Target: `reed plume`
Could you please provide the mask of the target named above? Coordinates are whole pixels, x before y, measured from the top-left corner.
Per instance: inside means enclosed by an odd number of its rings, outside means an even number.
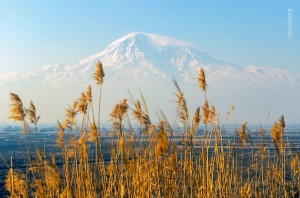
[[[65,129],[62,124],[58,121],[57,122],[57,126],[58,130],[57,135],[57,141],[56,141],[58,146],[61,148],[64,148],[65,142]]]
[[[122,119],[123,117],[127,111],[128,107],[127,103],[127,99],[123,99],[118,105],[117,103],[110,115],[113,119],[123,120]]]
[[[23,106],[23,104],[21,100],[17,94],[11,93],[10,94],[10,99],[12,103],[10,106],[10,112],[9,110],[10,116],[9,114],[9,119],[12,119],[14,121],[23,121],[25,120],[26,112]]]
[[[117,128],[120,132],[121,135],[122,131],[122,121],[124,116],[127,112],[128,108],[129,108],[127,103],[127,99],[123,99],[119,104],[116,104],[110,115],[112,122],[113,120],[113,126],[115,130]]]
[[[141,123],[142,121],[142,112],[141,105],[138,99],[135,104],[135,110],[133,110],[133,116],[136,120],[137,118],[137,121]]]
[[[162,155],[168,151],[169,145],[168,141],[167,134],[164,127],[164,122],[162,121],[161,120],[158,127],[159,131],[158,133],[156,149],[157,155],[161,157]]]
[[[77,111],[78,111],[85,115],[87,112],[88,105],[87,100],[87,98],[85,94],[83,93],[82,92],[81,96],[78,101],[77,107]]]
[[[78,111],[76,109],[78,102],[76,101],[74,101],[71,107],[70,104],[66,110],[65,118],[64,123],[64,128],[70,128],[68,129],[73,130],[74,127],[75,129],[77,125],[76,122],[76,116]]]
[[[168,134],[172,135],[170,136],[172,137],[174,133],[173,131],[173,127],[172,129],[171,125],[166,116],[162,110],[160,110],[160,125],[163,125],[164,129],[167,133]],[[161,129],[162,131],[162,128]]]
[[[201,118],[200,111],[200,107],[197,107],[197,108],[194,114],[192,124],[192,132],[191,130],[192,135],[196,133],[198,129]]]
[[[26,110],[25,110],[29,118],[29,122],[35,125],[37,125],[38,121],[40,120],[40,116],[37,116],[36,109],[36,108],[33,102],[31,100],[29,106]]]
[[[242,147],[246,144],[244,143],[247,143],[247,137],[248,133],[247,122],[244,122],[241,127],[241,129],[237,132],[240,142],[240,143]]]
[[[147,110],[142,109],[141,103],[140,103],[138,99],[135,104],[135,109],[132,111],[133,117],[134,118],[139,122],[140,126],[140,133],[147,134],[148,132],[149,124],[150,126],[151,122],[148,113],[147,115]]]
[[[208,120],[212,125],[214,123],[217,115],[216,112],[214,105],[213,105],[211,106],[210,106],[208,118]]]
[[[206,126],[209,121],[209,111],[210,113],[209,109],[209,105],[208,100],[205,100],[205,102],[202,108],[203,112],[203,122]]]
[[[205,94],[206,91],[206,87],[207,87],[205,75],[203,68],[201,68],[199,72],[198,80],[199,84],[199,85],[201,89]]]
[[[95,143],[96,143],[99,135],[98,136],[98,132],[96,126],[94,122],[93,121],[90,125],[90,132],[88,136],[88,141]]]
[[[101,86],[103,83],[103,79],[105,75],[104,72],[102,64],[100,61],[98,61],[95,68],[94,77],[95,80],[97,85]]]
[[[86,94],[86,101],[90,103],[92,103],[92,89],[91,85],[88,85],[88,87],[85,96]]]
[[[102,87],[104,76],[105,76],[102,64],[100,61],[98,61],[95,68],[94,77],[95,80],[97,85],[100,86],[99,98],[98,111],[98,123],[99,131],[99,135],[101,134],[100,129],[100,117],[101,105],[102,91]]]
[[[284,130],[285,128],[285,122],[284,117],[282,114],[278,122],[281,129]]]
[[[279,155],[282,152],[284,143],[283,138],[283,134],[285,126],[284,116],[282,115],[278,122],[274,122],[274,124],[271,133],[271,137],[272,139],[277,152]]]
[[[189,114],[186,101],[184,97],[183,98],[183,99],[180,105],[180,114],[179,116],[182,123],[186,126],[188,122],[189,118]]]
[[[297,151],[294,157],[292,157],[291,162],[291,168],[292,172],[294,175],[295,177],[295,175],[300,173],[300,167],[299,154]]]
[[[173,78],[173,83],[177,91],[175,94],[177,98],[177,111],[175,121],[176,123],[177,115],[179,115],[180,121],[184,126],[184,130],[185,132],[188,127],[189,114],[187,104],[185,99],[184,94],[181,90],[176,80],[174,79]]]

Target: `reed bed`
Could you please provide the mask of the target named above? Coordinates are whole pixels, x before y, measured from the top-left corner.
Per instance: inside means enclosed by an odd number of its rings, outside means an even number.
[[[286,140],[284,115],[274,123],[270,136],[266,134],[266,129],[262,127],[257,132],[259,139],[255,146],[247,127],[247,122],[236,128],[236,136],[235,140],[223,139],[225,126],[219,123],[219,116],[215,108],[206,97],[207,85],[204,70],[200,69],[198,80],[200,88],[204,95],[203,104],[195,109],[194,113],[190,115],[185,96],[174,78],[176,103],[175,112],[175,120],[171,123],[162,111],[159,112],[159,120],[157,124],[153,123],[149,115],[145,98],[142,95],[140,100],[131,99],[131,106],[126,98],[116,104],[111,113],[112,130],[110,134],[117,141],[110,141],[110,161],[104,161],[104,144],[100,125],[102,88],[105,77],[101,62],[98,62],[93,76],[99,89],[98,113],[94,113],[94,105],[92,86],[88,86],[86,91],[66,109],[65,119],[57,122],[57,145],[60,149],[60,154],[63,164],[58,166],[56,159],[57,155],[44,151],[39,150],[37,143],[35,148],[30,148],[26,143],[27,155],[25,159],[27,169],[22,171],[14,168],[12,160],[5,185],[10,197],[76,197],[80,198],[101,197],[267,197],[298,197],[300,185],[300,163],[298,149],[292,149]],[[17,94],[11,93],[10,119],[23,124],[25,140],[30,130],[29,124],[35,127],[35,138],[38,143],[38,126],[40,118],[37,114],[34,104],[30,102],[29,108],[24,108],[22,101]],[[174,136],[174,132],[180,124],[182,133],[180,140]],[[138,130],[132,129],[132,122],[138,123]],[[271,139],[275,149],[266,142]],[[234,107],[227,116],[229,120]],[[66,131],[71,132],[71,136],[66,136]],[[199,126],[203,130],[199,136]]]

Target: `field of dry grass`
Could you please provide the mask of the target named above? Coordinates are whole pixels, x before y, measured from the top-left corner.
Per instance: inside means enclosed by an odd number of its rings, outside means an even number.
[[[224,126],[220,123],[217,111],[206,96],[207,85],[203,68],[199,73],[199,86],[205,97],[202,105],[194,110],[193,115],[189,112],[184,94],[175,80],[177,106],[174,110],[176,117],[172,122],[167,119],[163,112],[159,113],[160,120],[156,125],[152,122],[148,112],[146,101],[143,96],[138,100],[131,98],[133,105],[129,106],[127,99],[121,100],[112,110],[110,115],[113,129],[110,135],[115,137],[117,141],[111,141],[110,148],[110,160],[106,162],[103,156],[103,143],[100,128],[102,87],[105,75],[101,63],[98,61],[94,75],[99,91],[93,92],[91,86],[75,101],[66,109],[65,119],[57,122],[57,142],[63,161],[62,165],[58,167],[55,155],[39,150],[38,145],[33,149],[27,145],[26,170],[19,170],[13,167],[13,160],[7,173],[5,186],[11,197],[76,197],[81,198],[88,197],[298,197],[300,185],[300,166],[299,155],[296,149],[292,149],[285,137],[285,123],[283,115],[274,123],[270,136],[266,136],[266,129],[262,128],[258,131],[259,141],[254,145],[245,121],[236,131],[238,141],[232,141],[223,138]],[[39,137],[38,130],[39,118],[34,104],[30,101],[29,108],[24,108],[22,101],[17,94],[11,93],[10,119],[24,124],[24,141],[27,142],[27,136],[30,131],[27,122],[35,128],[36,143]],[[174,132],[178,122],[184,135],[179,139],[174,137]],[[132,126],[133,121],[139,124],[138,132],[139,140]],[[99,94],[100,101],[93,101],[93,93]],[[205,129],[200,137],[196,135],[199,127]],[[70,131],[74,134],[66,139],[66,130]],[[234,108],[227,115],[229,120]],[[266,143],[271,139],[273,146]]]

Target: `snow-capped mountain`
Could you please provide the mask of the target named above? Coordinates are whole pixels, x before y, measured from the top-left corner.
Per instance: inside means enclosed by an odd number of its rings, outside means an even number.
[[[107,78],[117,82],[128,81],[138,83],[146,82],[147,80],[152,81],[162,82],[162,80],[169,80],[170,75],[187,82],[194,82],[201,66],[204,68],[211,83],[217,79],[224,79],[255,82],[260,83],[264,82],[273,83],[273,82],[282,83],[300,84],[300,77],[284,70],[253,66],[243,67],[230,64],[212,57],[206,53],[199,51],[194,45],[187,42],[167,37],[152,34],[135,32],[127,35],[113,42],[97,54],[88,57],[79,61],[62,64],[49,65],[30,71],[22,73],[11,72],[7,73],[0,73],[0,83],[24,80],[47,84],[51,86],[61,86],[61,82],[72,84],[86,82],[90,81],[96,63],[99,59],[103,63]]]
[[[217,59],[204,52],[201,52],[197,47],[190,43],[176,39],[163,36],[146,33],[134,32],[116,40],[99,52],[81,60],[62,64],[48,65],[34,70],[21,73],[14,72],[4,73],[0,73],[0,85],[5,85],[1,87],[8,87],[13,84],[18,84],[23,86],[30,85],[41,85],[45,91],[45,87],[51,89],[54,95],[56,88],[73,87],[85,85],[93,82],[92,76],[97,60],[103,63],[105,74],[105,85],[125,89],[134,87],[143,89],[145,87],[149,88],[147,90],[159,88],[162,90],[168,89],[169,92],[173,91],[171,79],[174,77],[182,84],[187,87],[197,87],[197,78],[200,68],[203,67],[206,73],[208,85],[212,90],[210,95],[215,96],[221,93],[224,96],[233,101],[225,106],[233,103],[241,104],[246,101],[253,95],[259,95],[267,100],[274,98],[278,91],[277,89],[271,93],[266,98],[264,89],[272,90],[275,86],[289,91],[292,93],[294,89],[299,89],[300,85],[300,76],[287,71],[277,69],[254,66],[240,66],[228,63]],[[223,98],[215,97],[215,103],[225,104]],[[249,95],[238,96],[241,90],[249,93]],[[288,97],[299,98],[299,94]],[[239,97],[240,101],[235,99],[234,96]],[[157,101],[156,106],[158,106],[161,101]],[[192,96],[195,91],[190,91]],[[161,93],[152,93],[156,95]],[[257,90],[259,86],[261,90]]]

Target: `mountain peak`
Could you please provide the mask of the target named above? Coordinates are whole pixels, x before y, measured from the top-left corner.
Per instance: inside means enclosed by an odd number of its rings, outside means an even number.
[[[147,33],[139,32],[132,32],[118,39],[112,43],[111,42],[111,46],[119,45],[123,43],[132,44],[145,44],[150,45],[153,47],[180,47],[195,48],[195,45],[192,44],[188,42],[170,37],[158,35],[156,34]]]

